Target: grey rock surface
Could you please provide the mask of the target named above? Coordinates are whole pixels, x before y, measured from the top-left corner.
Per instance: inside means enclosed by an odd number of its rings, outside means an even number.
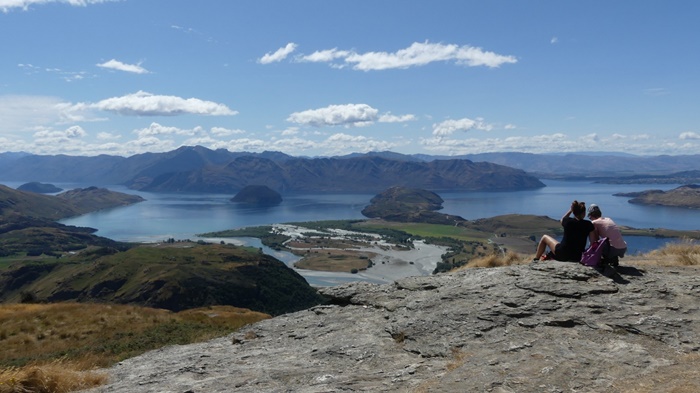
[[[333,303],[255,323],[230,336],[198,344],[166,347],[122,362],[108,370],[110,382],[93,392],[492,392],[600,392],[661,391],[662,383],[700,387],[697,367],[700,348],[700,269],[689,267],[620,268],[620,274],[611,278],[580,264],[548,262],[497,268],[464,270],[456,273],[402,279],[392,284],[379,285],[360,282],[321,290]],[[673,372],[685,379],[673,378]]]

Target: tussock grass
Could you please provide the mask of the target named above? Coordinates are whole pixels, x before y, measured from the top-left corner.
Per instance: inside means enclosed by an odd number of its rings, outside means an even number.
[[[48,364],[19,367],[12,367],[0,370],[0,393],[62,393],[91,388],[103,384],[107,379],[107,375],[100,372],[83,370],[84,365],[62,361],[56,361]]]
[[[93,370],[109,366],[119,361],[165,345],[185,344],[207,340],[225,335],[246,325],[269,317],[269,315],[229,306],[217,306],[188,310],[176,313],[166,310],[126,305],[90,304],[80,303],[59,303],[55,304],[0,304],[0,392],[66,392],[93,386],[105,380]]]
[[[469,268],[487,268],[505,266],[527,263],[522,255],[512,252],[504,253],[495,253],[481,257],[478,257],[471,260],[466,264],[454,270],[457,271]]]
[[[700,243],[690,239],[677,243],[670,243],[661,248],[639,256],[635,256],[629,259],[626,257],[620,261],[625,262],[636,265],[676,266],[700,266]]]

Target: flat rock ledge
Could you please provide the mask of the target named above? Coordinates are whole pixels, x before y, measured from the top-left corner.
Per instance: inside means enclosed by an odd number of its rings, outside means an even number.
[[[622,392],[671,391],[700,391],[700,269],[689,267],[620,268],[621,276],[606,275],[575,263],[547,262],[516,266],[465,270],[455,273],[402,279],[392,284],[379,285],[359,282],[320,290],[332,303],[258,322],[228,336],[202,343],[162,348],[122,362],[107,370],[110,382],[92,392],[433,392]]]

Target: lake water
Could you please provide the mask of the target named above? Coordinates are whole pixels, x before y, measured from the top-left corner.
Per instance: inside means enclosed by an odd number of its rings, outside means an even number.
[[[147,201],[133,205],[100,211],[73,218],[62,220],[64,224],[96,228],[98,235],[121,241],[151,242],[170,238],[181,239],[196,239],[196,234],[221,230],[278,223],[339,219],[363,219],[361,211],[375,194],[329,194],[283,195],[284,201],[278,206],[263,208],[242,207],[230,202],[231,194],[170,194],[141,192],[128,189],[122,186],[108,186],[112,190],[141,195]],[[679,185],[613,185],[584,182],[544,180],[547,187],[535,190],[508,192],[444,192],[439,195],[445,200],[442,212],[461,216],[467,219],[483,218],[512,213],[542,215],[558,219],[564,214],[574,199],[590,204],[595,203],[601,207],[604,215],[613,218],[618,224],[638,228],[664,228],[686,230],[700,230],[700,210],[630,204],[626,197],[614,197],[614,193],[656,189],[669,190]],[[668,239],[627,236],[630,254],[655,249],[666,243]],[[64,189],[89,186],[76,184],[55,184]],[[12,188],[23,184],[18,182],[0,182]]]

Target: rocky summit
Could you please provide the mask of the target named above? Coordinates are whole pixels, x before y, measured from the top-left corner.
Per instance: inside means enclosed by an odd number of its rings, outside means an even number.
[[[382,285],[361,282],[320,289],[330,303],[256,323],[229,336],[198,344],[166,347],[120,363],[108,370],[109,382],[94,392],[521,392],[640,392],[663,391],[691,392],[700,391],[700,270],[693,267],[621,267],[616,276],[577,264],[548,261],[507,267],[474,269],[423,277],[413,277]]]

